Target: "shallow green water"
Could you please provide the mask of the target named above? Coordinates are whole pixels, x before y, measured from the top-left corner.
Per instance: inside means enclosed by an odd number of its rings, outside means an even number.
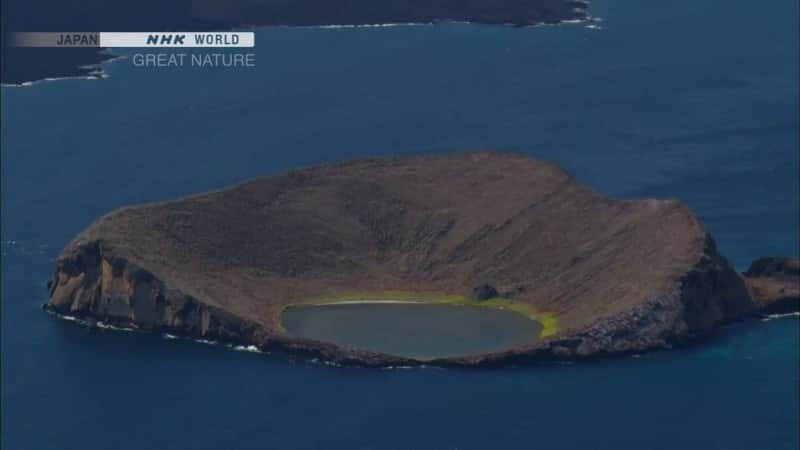
[[[541,333],[542,325],[517,313],[498,309],[440,304],[371,302],[367,303],[346,303],[306,306],[289,308],[282,316],[283,325],[290,335],[333,343],[341,346],[421,359],[458,356],[489,352],[534,342]]]

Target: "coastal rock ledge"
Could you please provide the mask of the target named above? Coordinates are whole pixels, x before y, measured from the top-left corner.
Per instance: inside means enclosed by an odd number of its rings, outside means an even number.
[[[405,365],[490,365],[632,353],[670,347],[710,333],[722,323],[760,312],[798,309],[798,260],[771,258],[757,260],[746,274],[735,273],[697,217],[678,200],[613,200],[577,183],[561,169],[530,157],[509,153],[475,152],[392,159],[362,160],[299,170],[250,181],[232,188],[166,202],[124,208],[100,218],[68,244],[58,258],[46,308],[57,313],[144,330],[294,352],[341,364],[372,366]],[[546,322],[546,332],[537,342],[486,354],[422,361],[291,337],[279,323],[283,310],[291,305],[357,297],[378,299],[399,292],[418,299],[462,298],[489,306],[522,309]]]

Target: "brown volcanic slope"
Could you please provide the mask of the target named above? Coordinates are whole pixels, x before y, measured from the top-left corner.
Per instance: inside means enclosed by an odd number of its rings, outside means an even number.
[[[285,337],[278,322],[283,306],[319,298],[334,299],[353,292],[417,291],[423,299],[433,293],[469,296],[478,285],[490,284],[507,300],[556,317],[557,333],[527,348],[446,361],[440,363],[473,364],[532,358],[572,357],[660,348],[712,330],[716,325],[756,309],[741,276],[720,256],[705,228],[686,206],[675,200],[617,201],[575,183],[567,173],[550,164],[520,155],[482,152],[380,160],[363,160],[300,170],[247,182],[233,188],[169,202],[127,208],[106,215],[75,238],[61,253],[51,287],[50,308],[59,312],[151,329],[268,347],[276,346],[313,353],[342,362],[369,364],[414,363],[394,357],[342,349],[326,344]]]

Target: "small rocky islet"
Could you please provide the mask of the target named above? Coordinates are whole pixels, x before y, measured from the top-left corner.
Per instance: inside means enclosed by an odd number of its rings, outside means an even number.
[[[70,242],[58,256],[46,308],[57,313],[142,330],[257,347],[262,350],[281,349],[341,364],[368,366],[413,365],[492,365],[628,354],[680,345],[708,334],[726,322],[757,314],[798,311],[800,264],[795,258],[770,257],[757,259],[744,274],[737,273],[719,251],[701,221],[678,200],[613,200],[577,182],[553,164],[515,153],[471,152],[388,159],[369,159],[308,168],[256,179],[230,188],[171,201],[123,208],[99,219]],[[290,333],[282,324],[283,313],[292,307],[361,301],[405,301],[510,310],[537,322],[538,339],[524,339],[515,345],[464,355],[418,359],[323,342]]]

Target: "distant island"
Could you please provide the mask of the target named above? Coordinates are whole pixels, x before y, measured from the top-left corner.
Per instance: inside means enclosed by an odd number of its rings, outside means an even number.
[[[758,313],[798,310],[800,264],[793,258],[761,258],[745,274],[734,272],[699,219],[680,200],[612,200],[577,182],[557,166],[519,154],[472,152],[389,159],[370,159],[309,168],[257,179],[230,188],[172,201],[124,208],[102,217],[69,243],[58,258],[46,309],[83,319],[155,332],[254,347],[262,350],[281,349],[344,364],[371,366],[406,365],[489,365],[627,354],[680,345],[708,334],[724,323]],[[430,335],[430,347],[438,345],[437,331],[451,327],[461,348],[444,348],[421,357],[381,349],[402,348],[403,333]],[[481,338],[503,337],[482,347]],[[385,341],[371,345],[369,332]],[[347,325],[324,328],[331,319]]]
[[[316,0],[177,0],[166,2],[158,0],[88,0],[79,3],[43,0],[35,2],[14,2],[5,6],[2,17],[2,58],[6,63],[0,67],[0,79],[3,84],[21,84],[49,78],[76,77],[99,77],[102,73],[97,64],[112,58],[111,54],[90,48],[17,48],[9,46],[10,39],[7,33],[24,31],[91,32],[219,31],[244,26],[306,26],[440,23],[445,22],[467,22],[523,26],[588,19],[588,0],[350,0],[344,1]]]

